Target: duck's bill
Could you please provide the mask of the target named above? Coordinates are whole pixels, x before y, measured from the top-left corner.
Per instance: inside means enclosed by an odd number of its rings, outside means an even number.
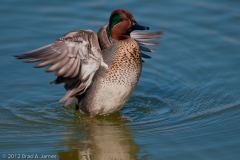
[[[135,24],[134,22],[131,29],[134,30],[149,30],[149,27],[139,25],[136,21]]]

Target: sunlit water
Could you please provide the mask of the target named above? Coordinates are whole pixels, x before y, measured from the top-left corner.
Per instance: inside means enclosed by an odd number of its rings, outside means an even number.
[[[226,1],[204,1],[200,2],[187,0],[181,1],[127,1],[103,1],[99,2],[91,1],[33,1],[29,0],[21,1],[2,1],[0,7],[0,103],[0,155],[12,156],[35,155],[52,155],[59,159],[213,159],[239,159],[240,155],[240,41],[240,2],[236,0]],[[152,31],[165,30],[160,46],[154,48],[159,52],[151,53],[152,59],[145,60],[141,77],[137,87],[131,98],[120,112],[106,117],[89,118],[74,110],[74,104],[67,107],[57,101],[66,93],[62,85],[52,86],[48,83],[54,79],[54,74],[44,73],[44,69],[35,69],[31,67],[36,64],[27,64],[17,60],[13,56],[48,44],[69,31],[83,28],[97,31],[103,24],[107,23],[111,11],[117,8],[124,8],[130,10],[140,24],[149,26]],[[126,119],[118,120],[121,113]]]

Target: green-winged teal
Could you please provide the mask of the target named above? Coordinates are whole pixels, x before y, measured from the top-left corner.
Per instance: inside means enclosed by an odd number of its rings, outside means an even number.
[[[112,12],[110,17],[109,24],[104,25],[98,32],[97,34],[90,30],[80,30],[69,32],[62,37],[57,39],[53,43],[38,49],[16,56],[19,59],[30,59],[26,62],[32,62],[43,61],[35,67],[51,66],[45,72],[51,72],[55,71],[57,78],[51,84],[65,83],[66,94],[59,102],[67,101],[66,106],[73,100],[75,101],[77,109],[86,114],[90,114],[92,116],[109,114],[120,110],[130,97],[139,79],[142,67],[142,61],[141,57],[146,58],[151,58],[147,55],[140,52],[143,51],[153,52],[154,50],[144,47],[144,45],[155,45],[159,44],[151,40],[160,39],[159,35],[163,32],[152,32],[144,33],[136,32],[130,33],[134,30],[148,30],[148,27],[140,26],[135,20],[133,16],[129,11],[122,9],[117,9]]]

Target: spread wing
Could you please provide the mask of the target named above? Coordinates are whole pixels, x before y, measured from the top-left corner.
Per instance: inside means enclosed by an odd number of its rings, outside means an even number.
[[[160,34],[161,35],[164,33],[161,31],[157,31],[159,32],[133,32],[131,33],[131,37],[135,39],[139,45],[141,52],[141,57],[144,58],[151,58],[151,57],[143,53],[142,52],[142,51],[149,52],[156,52],[156,50],[145,47],[148,46],[155,46],[160,44],[156,41],[161,38]]]
[[[54,84],[65,83],[65,87],[68,91],[64,97],[59,101],[66,101],[67,99],[66,105],[70,103],[74,96],[83,94],[86,90],[91,84],[93,76],[100,66],[101,65],[107,67],[107,65],[103,62],[101,50],[99,46],[97,35],[93,31],[89,30],[80,30],[66,33],[63,37],[58,39],[51,44],[29,52],[16,56],[17,59],[31,59],[25,62],[36,62],[41,61],[41,63],[35,66],[36,68],[48,66],[50,67],[45,72],[51,72],[55,71],[57,79],[50,84]]]

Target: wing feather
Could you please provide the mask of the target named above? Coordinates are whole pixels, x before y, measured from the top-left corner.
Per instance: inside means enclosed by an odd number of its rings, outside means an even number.
[[[143,53],[142,52],[142,51],[149,52],[156,52],[156,50],[154,49],[148,48],[148,46],[155,46],[160,44],[155,40],[159,40],[161,37],[160,35],[164,34],[163,33],[162,31],[158,31],[156,32],[133,32],[131,33],[131,37],[134,38],[139,45],[139,47],[141,51],[141,57],[144,58],[151,58],[151,57]]]
[[[71,101],[75,96],[83,94],[90,85],[91,85],[92,79],[101,64],[107,65],[103,62],[101,50],[98,41],[97,34],[90,30],[79,30],[77,31],[69,32],[63,37],[58,39],[51,44],[45,46],[38,49],[33,50],[23,54],[15,56],[18,59],[29,59],[25,62],[36,62],[40,61],[40,63],[34,67],[36,68],[49,66],[45,72],[53,72],[55,71],[57,78],[55,81],[51,82],[51,84],[66,83],[65,87],[68,91],[64,97],[59,101],[67,101],[67,104],[71,102]]]
[[[52,62],[51,63],[49,62],[50,63],[42,66],[51,65],[46,71],[47,72],[52,72],[57,70],[61,68],[63,68],[64,64],[65,65],[67,58],[65,57],[68,57],[65,50],[65,52],[64,52],[57,57],[58,58],[52,59]]]
[[[65,59],[66,63],[64,65],[66,66],[61,68],[57,71],[57,75],[60,76],[61,76],[65,75],[65,77],[67,72],[71,66],[72,62],[70,62],[71,58],[68,56],[67,55]]]

